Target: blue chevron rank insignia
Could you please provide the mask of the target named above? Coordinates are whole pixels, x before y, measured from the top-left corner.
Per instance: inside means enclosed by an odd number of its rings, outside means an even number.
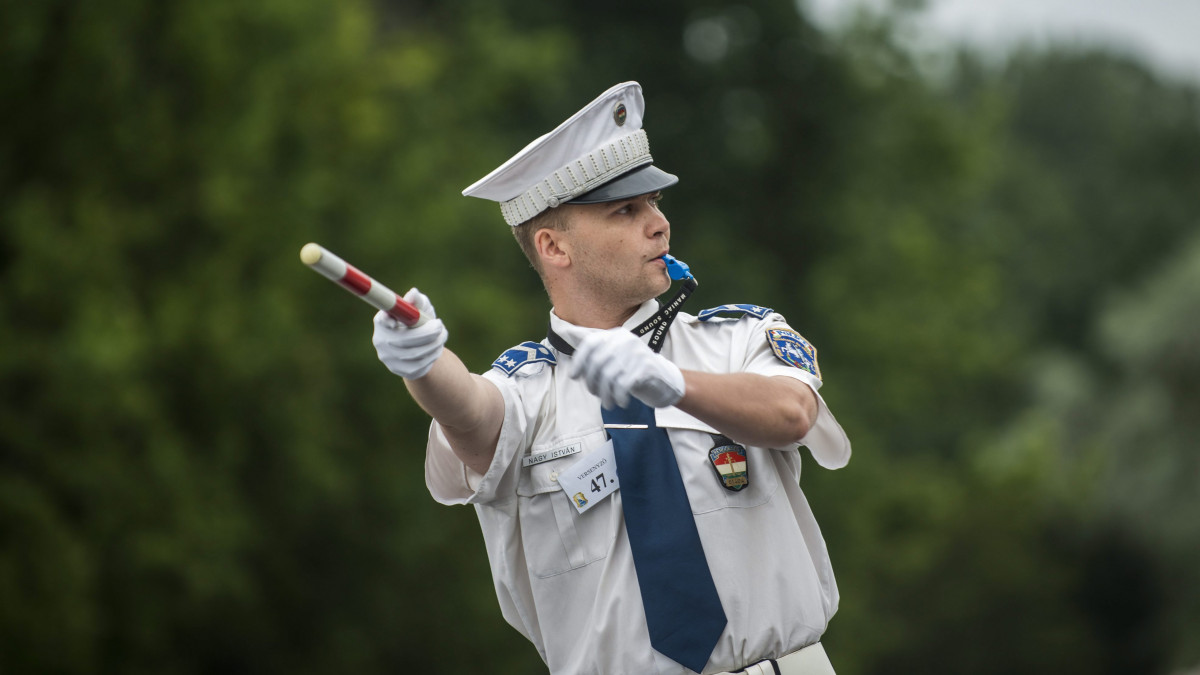
[[[773,309],[751,304],[727,304],[701,311],[696,317],[701,321],[708,321],[720,315],[725,314],[737,315],[738,318],[749,315],[761,319],[766,317],[773,312]]]
[[[788,364],[801,369],[822,380],[817,358],[817,351],[815,347],[799,334],[794,331],[786,329],[773,329],[766,332],[773,352],[779,359]]]
[[[506,351],[492,363],[492,367],[500,370],[511,377],[521,368],[529,364],[541,362],[553,365],[557,362],[552,352],[545,346],[539,343],[527,341]]]

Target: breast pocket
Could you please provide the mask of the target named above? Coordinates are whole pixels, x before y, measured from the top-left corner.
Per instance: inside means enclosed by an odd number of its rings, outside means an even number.
[[[694,417],[674,407],[656,409],[656,424],[668,431],[693,512],[698,515],[725,508],[751,508],[767,503],[779,488],[780,480],[770,453],[779,451],[753,446],[744,446],[734,443],[735,448],[727,448],[728,442],[717,440],[717,430]],[[744,484],[740,479],[739,473],[744,473]]]
[[[559,476],[576,463],[584,460],[604,443],[603,431],[598,430],[583,436],[558,439],[550,443],[535,445],[531,451],[532,455],[582,442],[585,449],[579,453],[524,467],[517,488],[524,551],[528,567],[535,576],[543,578],[560,574],[582,567],[607,557],[616,533],[612,498],[607,499],[581,514],[577,512],[558,480]]]

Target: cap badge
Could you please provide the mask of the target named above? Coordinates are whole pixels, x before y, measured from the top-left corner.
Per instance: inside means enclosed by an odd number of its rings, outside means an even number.
[[[619,102],[614,106],[613,115],[614,120],[618,126],[622,126],[626,123],[627,113],[626,107],[623,102]]]

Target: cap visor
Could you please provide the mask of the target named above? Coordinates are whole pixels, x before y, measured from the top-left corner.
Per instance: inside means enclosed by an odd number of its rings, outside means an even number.
[[[598,203],[616,201],[655,192],[674,185],[678,182],[678,178],[651,165],[647,165],[626,173],[607,183],[569,201],[569,203],[580,204]]]

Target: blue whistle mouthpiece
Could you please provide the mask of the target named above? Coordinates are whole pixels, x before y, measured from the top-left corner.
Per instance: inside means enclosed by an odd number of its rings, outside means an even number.
[[[693,277],[687,264],[679,260],[668,254],[664,254],[662,258],[666,265],[669,277],[673,280],[677,280],[692,279]]]

